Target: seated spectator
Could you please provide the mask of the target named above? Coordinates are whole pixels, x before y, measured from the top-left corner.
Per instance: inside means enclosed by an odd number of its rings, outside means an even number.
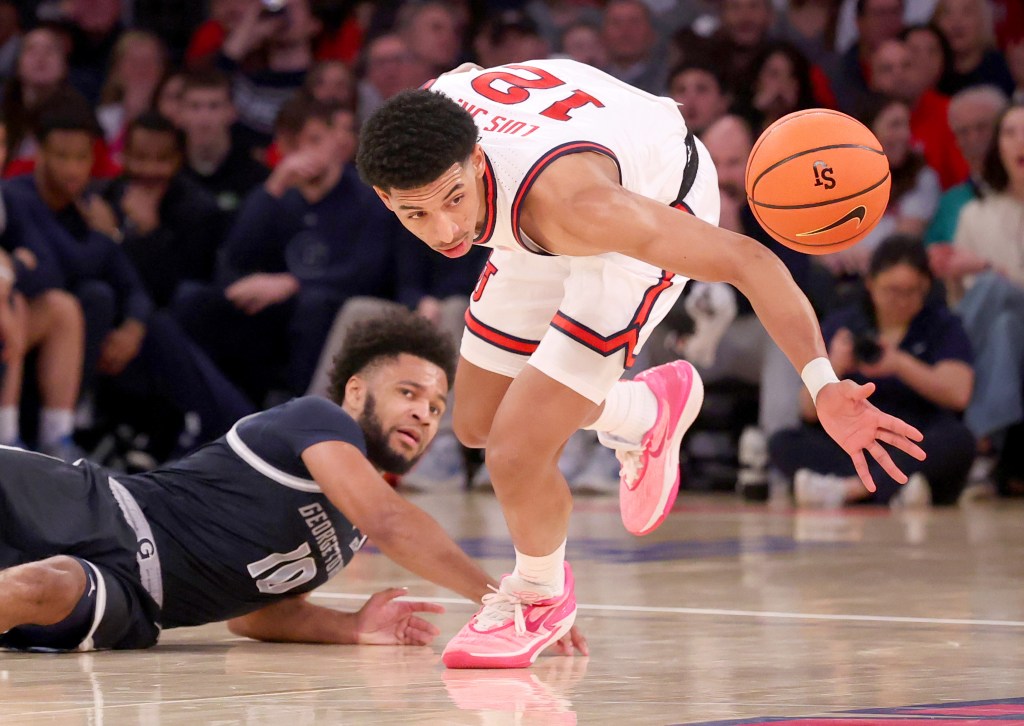
[[[796,111],[819,106],[812,86],[809,63],[796,47],[786,42],[773,42],[764,46],[761,52],[752,62],[750,79],[742,86],[750,89],[750,95],[745,99],[740,110],[752,127],[755,137],[759,136],[766,128],[783,116]]]
[[[158,112],[177,126],[181,126],[182,102],[186,73],[179,70],[169,72],[163,79],[156,90],[155,107]]]
[[[483,67],[493,67],[510,63],[549,57],[550,45],[531,16],[517,10],[505,10],[485,21],[473,39],[473,47],[476,57],[476,62]]]
[[[314,64],[313,41],[322,26],[311,11],[310,0],[288,0],[282,13],[266,14],[260,2],[254,2],[246,8],[238,24],[226,38],[217,59],[217,67],[232,77],[234,102],[239,115],[239,130],[246,145],[262,149],[270,143],[277,114],[287,99],[302,86],[306,74]]]
[[[869,61],[877,47],[887,40],[897,38],[903,29],[904,0],[856,0],[856,21],[858,36],[856,43],[835,60],[835,64],[826,70],[840,110],[850,114],[864,103],[864,97],[869,94],[868,83]]]
[[[71,0],[64,4],[67,9],[67,19],[70,23],[72,46],[68,61],[70,84],[93,104],[99,100],[101,88],[110,66],[110,60],[116,43],[123,29],[122,20],[122,2],[118,0]]]
[[[960,91],[949,101],[948,112],[949,124],[957,145],[969,168],[969,175],[966,181],[947,190],[940,199],[938,208],[925,234],[924,240],[931,255],[948,253],[944,246],[952,243],[961,211],[968,202],[981,196],[984,185],[984,160],[992,139],[997,120],[1008,105],[1005,95],[995,86],[975,86]]]
[[[212,195],[181,172],[184,152],[183,134],[169,121],[155,112],[147,112],[131,122],[126,133],[123,175],[108,185],[103,194],[117,216],[122,236],[121,246],[139,273],[146,289],[158,308],[168,307],[181,284],[185,280],[208,282],[212,280],[216,257],[224,232],[221,216]]]
[[[565,28],[561,35],[558,46],[562,56],[602,69],[608,65],[608,57],[607,50],[603,43],[599,26],[586,22],[577,22]]]
[[[821,261],[836,277],[856,283],[859,277],[866,273],[870,256],[880,241],[894,234],[903,234],[921,238],[936,209],[941,191],[937,175],[911,146],[910,109],[906,102],[897,98],[876,96],[866,99],[858,117],[877,137],[889,162],[891,177],[891,189],[888,207],[874,229],[856,245],[843,251],[822,256]]]
[[[308,386],[329,329],[340,306],[352,296],[393,297],[396,274],[401,274],[403,261],[398,249],[399,239],[413,246],[397,221],[361,181],[350,161],[354,143],[349,143],[349,157],[340,156],[341,137],[333,127],[333,110],[301,93],[287,103],[279,115],[277,140],[284,156],[264,185],[252,192],[243,205],[228,236],[223,255],[222,285],[195,287],[179,298],[175,311],[186,330],[254,400],[263,401],[270,391],[286,390],[300,396]]]
[[[777,39],[787,41],[795,45],[810,62],[819,66],[827,66],[834,62],[836,54],[834,41],[839,8],[838,3],[831,0],[791,0],[787,3],[785,13],[779,13],[772,34]]]
[[[303,90],[311,96],[322,102],[349,108],[353,108],[355,104],[355,80],[351,71],[345,63],[337,60],[325,60],[317,63],[310,71],[306,77]]]
[[[602,33],[609,60],[606,71],[618,79],[656,95],[662,95],[666,87],[666,68],[657,33],[652,21],[651,9],[641,0],[610,0],[604,11]]]
[[[684,62],[673,70],[669,77],[668,95],[679,104],[688,130],[699,136],[716,121],[727,113],[732,102],[732,95],[725,86],[723,78],[716,65],[706,61],[694,60]]]
[[[133,30],[127,32],[118,39],[113,51],[111,67],[101,92],[97,114],[107,145],[118,159],[124,144],[124,135],[129,123],[153,106],[157,88],[166,72],[167,60],[167,51],[159,37],[144,31]]]
[[[977,85],[995,85],[1009,96],[1013,93],[1014,83],[1005,59],[995,46],[991,6],[987,0],[939,0],[935,10],[934,21],[944,34],[953,52],[952,70],[940,84],[939,90],[949,96],[967,87]]]
[[[953,60],[952,50],[942,31],[933,23],[909,26],[901,33],[900,38],[905,43],[910,55],[910,69],[913,77],[912,82],[915,88],[932,90],[937,92],[942,80],[951,72]]]
[[[1002,440],[1008,428],[1024,421],[1024,403],[1021,398],[1021,385],[1024,380],[1024,258],[1021,254],[1021,242],[1024,238],[1024,106],[1015,103],[1000,116],[986,159],[984,175],[987,186],[981,197],[968,203],[961,213],[953,245],[946,255],[932,257],[933,266],[944,280],[962,318],[976,352],[978,377],[975,394],[965,414],[965,421],[977,438],[983,442],[982,453],[1002,451]]]
[[[217,54],[220,50],[226,37],[241,21],[248,6],[254,4],[256,0],[212,0],[209,4],[209,17],[194,30],[185,53],[185,66],[191,70],[208,70],[214,67]]]
[[[185,134],[185,156],[184,175],[196,182],[214,197],[224,219],[225,229],[229,227],[242,201],[251,190],[263,183],[269,173],[268,169],[253,158],[232,136],[231,129],[237,116],[231,97],[230,80],[218,70],[188,74],[184,81],[179,125]]]
[[[18,50],[23,34],[19,16],[19,3],[15,0],[1,0],[0,5],[0,82],[13,75],[18,54]]]
[[[903,99],[911,109],[910,125],[913,145],[921,151],[927,164],[938,174],[942,187],[946,189],[965,180],[968,173],[967,165],[957,148],[947,118],[949,100],[933,89],[918,85],[926,76],[915,72],[909,47],[905,41],[895,39],[885,41],[878,46],[871,57],[871,90],[882,94]]]
[[[806,424],[801,428],[778,432],[769,441],[771,463],[794,481],[796,504],[801,507],[836,507],[854,501],[915,505],[956,503],[974,456],[974,438],[958,417],[970,399],[974,375],[970,345],[960,320],[948,310],[938,296],[930,295],[932,278],[922,243],[901,235],[884,240],[872,253],[866,282],[867,294],[863,301],[829,315],[821,324],[831,363],[839,377],[876,385],[871,402],[923,431],[926,459],[921,462],[895,449],[888,449],[896,463],[912,477],[902,490],[873,459],[867,462],[878,491],[865,490],[849,459],[818,424],[814,407],[807,390],[801,390],[801,408]]]
[[[153,311],[153,303],[123,248],[111,238],[118,234],[116,217],[103,200],[87,193],[93,159],[93,144],[100,131],[87,101],[78,94],[61,99],[51,99],[41,108],[36,133],[40,141],[39,159],[34,174],[9,181],[6,188],[12,203],[23,205],[38,248],[37,258],[54,260],[67,289],[80,299],[86,323],[85,383],[92,384],[94,371],[111,379],[141,381],[180,413],[193,412],[199,414],[204,441],[222,434],[240,416],[252,412],[252,407],[185,336],[169,315]]]
[[[399,9],[395,30],[404,39],[411,53],[419,58],[425,64],[428,77],[435,77],[459,65],[461,58],[461,40],[457,31],[456,19],[448,4],[437,0],[427,0],[426,2],[406,3]]]
[[[370,41],[364,49],[363,59],[364,73],[357,90],[358,97],[357,106],[360,123],[364,122],[382,103],[402,90],[418,87],[431,78],[424,64],[410,50],[407,44],[400,36],[393,34],[385,34]]]

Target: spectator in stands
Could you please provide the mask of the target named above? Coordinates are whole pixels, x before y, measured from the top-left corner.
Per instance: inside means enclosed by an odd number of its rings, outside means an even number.
[[[156,91],[155,107],[158,112],[177,126],[181,126],[182,100],[186,74],[184,71],[172,71],[163,78]]]
[[[539,30],[538,25],[530,16],[517,10],[506,10],[486,21],[472,41],[478,64],[484,67],[492,67],[504,64],[548,57],[550,50],[548,42]]]
[[[374,39],[366,46],[363,59],[365,71],[363,79],[358,83],[358,97],[357,106],[360,122],[365,121],[382,103],[402,90],[417,87],[429,79],[429,74],[424,64],[410,50],[407,44],[400,36],[393,34],[385,34]]]
[[[938,175],[925,163],[924,157],[914,150],[911,143],[910,108],[903,99],[873,95],[863,100],[858,118],[869,127],[881,143],[889,163],[891,174],[891,189],[888,207],[875,228],[856,245],[843,251],[822,256],[820,261],[839,279],[856,284],[867,271],[869,259],[875,247],[884,239],[894,234],[902,234],[921,238],[936,209],[941,191]]]
[[[951,47],[940,29],[932,23],[908,26],[899,37],[905,42],[910,54],[910,67],[913,87],[938,92],[939,86],[952,69],[953,56]]]
[[[6,160],[8,164],[20,158],[31,158],[35,151],[35,142],[31,135],[32,117],[37,106],[59,88],[66,85],[68,69],[65,49],[62,39],[55,31],[44,26],[26,33],[21,44],[14,75],[8,79],[4,89],[2,106],[6,127]]]
[[[70,69],[69,76],[71,84],[93,104],[98,101],[114,48],[123,28],[121,22],[122,4],[121,0],[70,0],[68,18],[71,24],[72,47],[68,63]]]
[[[220,435],[241,415],[246,415],[253,409],[186,337],[168,314],[153,311],[153,303],[122,247],[112,238],[119,235],[116,216],[99,196],[87,194],[95,140],[100,131],[87,101],[78,94],[52,98],[40,109],[37,136],[40,141],[39,161],[33,175],[12,180],[6,185],[13,203],[24,205],[40,246],[38,259],[53,259],[68,289],[80,299],[86,322],[85,381],[91,383],[93,370],[112,378],[141,378],[181,413],[198,412],[204,440]]]
[[[965,159],[969,169],[969,179],[945,192],[940,199],[938,209],[925,234],[925,243],[929,245],[929,254],[934,257],[948,254],[962,209],[970,200],[980,198],[984,184],[984,160],[993,136],[997,120],[1009,103],[1000,89],[993,86],[975,86],[959,91],[948,103],[948,120],[958,148]]]
[[[303,88],[306,93],[323,102],[349,108],[353,108],[355,104],[355,80],[352,73],[346,64],[337,60],[326,60],[319,62],[311,69],[306,78]]]
[[[882,504],[895,500],[904,505],[950,504],[957,501],[974,457],[974,437],[958,417],[970,399],[974,375],[970,343],[958,318],[950,312],[938,296],[929,295],[932,283],[926,252],[918,240],[896,235],[882,242],[873,252],[867,277],[867,294],[862,301],[831,314],[821,324],[832,365],[838,375],[862,384],[872,382],[877,388],[871,400],[921,430],[927,458],[920,462],[890,448],[893,458],[912,478],[902,489],[873,462],[868,463],[878,489],[874,494],[865,490],[849,461],[816,422],[814,406],[805,390],[800,391],[801,409],[807,425],[778,433],[770,439],[771,462],[787,476],[794,477],[796,505],[803,507],[838,507],[847,502],[867,500]]]
[[[185,53],[185,64],[191,70],[213,69],[216,61],[216,56],[223,44],[226,37],[242,20],[248,7],[258,3],[258,0],[210,0],[210,16],[194,31]]]
[[[750,79],[743,87],[751,89],[749,98],[745,100],[743,112],[752,126],[755,137],[780,118],[792,112],[817,106],[811,81],[810,64],[795,46],[787,42],[777,41],[763,45],[760,53],[752,62]]]
[[[37,257],[30,249],[40,249],[39,241],[30,238],[36,232],[27,225],[25,205],[6,203],[0,190],[0,288],[0,360],[3,370],[0,386],[0,445],[25,446],[20,425],[20,412],[26,351],[36,350],[35,380],[41,405],[36,444],[41,451],[61,457],[70,447],[74,410],[79,395],[83,356],[84,323],[81,308],[74,296],[59,288],[63,281],[51,259]],[[0,162],[5,148],[0,145]]]
[[[716,64],[700,60],[685,61],[670,73],[668,95],[679,104],[688,130],[699,136],[712,124],[727,113],[732,102],[732,95],[724,84],[724,79]]]
[[[459,65],[461,52],[461,40],[457,31],[455,16],[447,3],[432,0],[426,2],[405,3],[397,15],[396,31],[405,41],[411,53],[419,58],[426,66],[428,77],[435,77]]]
[[[23,35],[19,15],[18,3],[13,0],[0,0],[0,82],[13,75],[15,68]]]
[[[560,51],[563,56],[602,69],[608,65],[608,53],[603,43],[600,28],[593,24],[586,22],[577,22],[567,27],[562,33],[559,45]]]
[[[1024,379],[1024,256],[1020,253],[1024,236],[1024,106],[1015,103],[1000,115],[984,166],[984,177],[987,187],[980,198],[967,203],[960,216],[951,253],[932,261],[955,300],[976,351],[978,379],[975,394],[965,414],[965,421],[972,431],[992,449],[998,451],[1007,428],[1024,421],[1024,408],[1020,387]]]
[[[160,38],[151,33],[132,29],[121,36],[114,47],[110,69],[100,95],[100,104],[97,108],[97,116],[108,145],[114,155],[119,157],[124,144],[124,134],[130,123],[153,106],[157,89],[166,72],[167,62],[167,51]]]
[[[216,255],[224,234],[222,218],[213,197],[203,188],[181,173],[184,154],[184,135],[167,119],[154,112],[147,112],[131,122],[126,133],[123,175],[106,187],[103,195],[117,216],[122,235],[121,246],[139,273],[148,293],[159,309],[169,306],[183,280],[212,281]]]
[[[333,126],[333,110],[301,93],[285,105],[279,117],[277,141],[284,156],[265,183],[246,199],[225,244],[221,286],[196,287],[181,296],[175,310],[187,331],[254,400],[263,401],[271,390],[285,389],[298,396],[307,389],[334,315],[347,298],[358,295],[391,297],[404,262],[396,247],[403,238],[407,247],[417,244],[402,235],[400,224],[359,179],[354,167],[339,152],[340,138]]]
[[[833,0],[791,0],[787,4],[785,13],[779,13],[772,34],[776,39],[792,42],[811,63],[821,66],[829,66],[835,59],[835,33],[839,4]]]
[[[939,90],[949,96],[971,85],[995,85],[1008,95],[1014,92],[1014,82],[1004,58],[995,47],[992,12],[988,0],[939,0],[935,12],[934,21],[943,32],[953,51],[953,70],[940,85]]]
[[[269,172],[232,138],[231,128],[237,116],[232,102],[230,80],[222,73],[212,70],[192,73],[185,77],[181,104],[180,125],[185,135],[185,175],[204,187],[215,199],[224,219],[225,229],[229,227],[242,201],[254,188],[263,183]]]
[[[239,115],[239,132],[244,134],[243,142],[252,147],[264,148],[270,143],[278,111],[289,97],[302,86],[306,74],[314,64],[313,42],[322,27],[311,11],[310,0],[287,0],[284,11],[276,14],[266,13],[259,1],[247,6],[239,23],[226,38],[217,59],[217,66],[232,77],[234,102]]]
[[[666,68],[658,42],[658,36],[652,22],[651,11],[642,0],[610,0],[604,11],[602,33],[609,60],[606,71],[623,81],[654,94],[663,95],[666,85]]]
[[[859,36],[857,42],[837,59],[834,66],[828,70],[831,86],[839,105],[839,109],[848,113],[855,111],[863,102],[869,88],[867,75],[871,56],[884,41],[897,38],[903,30],[904,0],[856,0],[856,22]]]
[[[898,39],[883,41],[871,56],[871,89],[876,92],[905,100],[911,109],[910,125],[913,145],[922,152],[926,162],[938,174],[943,190],[965,180],[969,171],[966,163],[958,149],[947,119],[949,100],[933,89],[920,86],[923,75],[914,72],[911,53],[906,42]]]

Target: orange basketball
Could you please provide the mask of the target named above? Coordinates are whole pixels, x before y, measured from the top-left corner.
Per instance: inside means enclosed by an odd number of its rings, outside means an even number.
[[[811,254],[826,254],[847,248],[855,244],[871,231],[885,211],[889,198],[891,180],[888,161],[878,140],[868,128],[850,116],[828,109],[809,109],[787,115],[769,126],[756,142],[747,163],[745,181],[748,201],[755,216],[764,229],[779,242],[795,250]]]

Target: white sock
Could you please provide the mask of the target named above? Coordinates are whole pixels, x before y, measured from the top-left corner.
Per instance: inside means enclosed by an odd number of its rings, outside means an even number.
[[[12,444],[17,441],[20,435],[19,406],[0,406],[0,443],[7,444]]]
[[[516,567],[511,576],[523,583],[536,586],[543,598],[558,596],[563,592],[565,584],[565,576],[564,567],[566,543],[565,541],[550,555],[537,557],[524,555],[516,549]],[[514,588],[519,591],[518,582]]]
[[[658,406],[656,397],[647,385],[641,382],[619,380],[612,388],[604,402],[602,411],[597,420],[584,428],[608,434],[624,442],[639,445],[644,435],[656,422]]]
[[[41,412],[39,440],[41,446],[48,446],[56,443],[63,439],[72,435],[74,428],[74,411],[69,409],[42,408]]]

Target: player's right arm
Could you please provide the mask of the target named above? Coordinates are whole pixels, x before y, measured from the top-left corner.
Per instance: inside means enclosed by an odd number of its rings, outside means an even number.
[[[490,585],[498,586],[474,561],[467,556],[432,517],[397,494],[356,447],[342,441],[323,441],[307,448],[302,454],[302,459],[308,470],[330,501],[389,558],[417,575],[479,603]]]

